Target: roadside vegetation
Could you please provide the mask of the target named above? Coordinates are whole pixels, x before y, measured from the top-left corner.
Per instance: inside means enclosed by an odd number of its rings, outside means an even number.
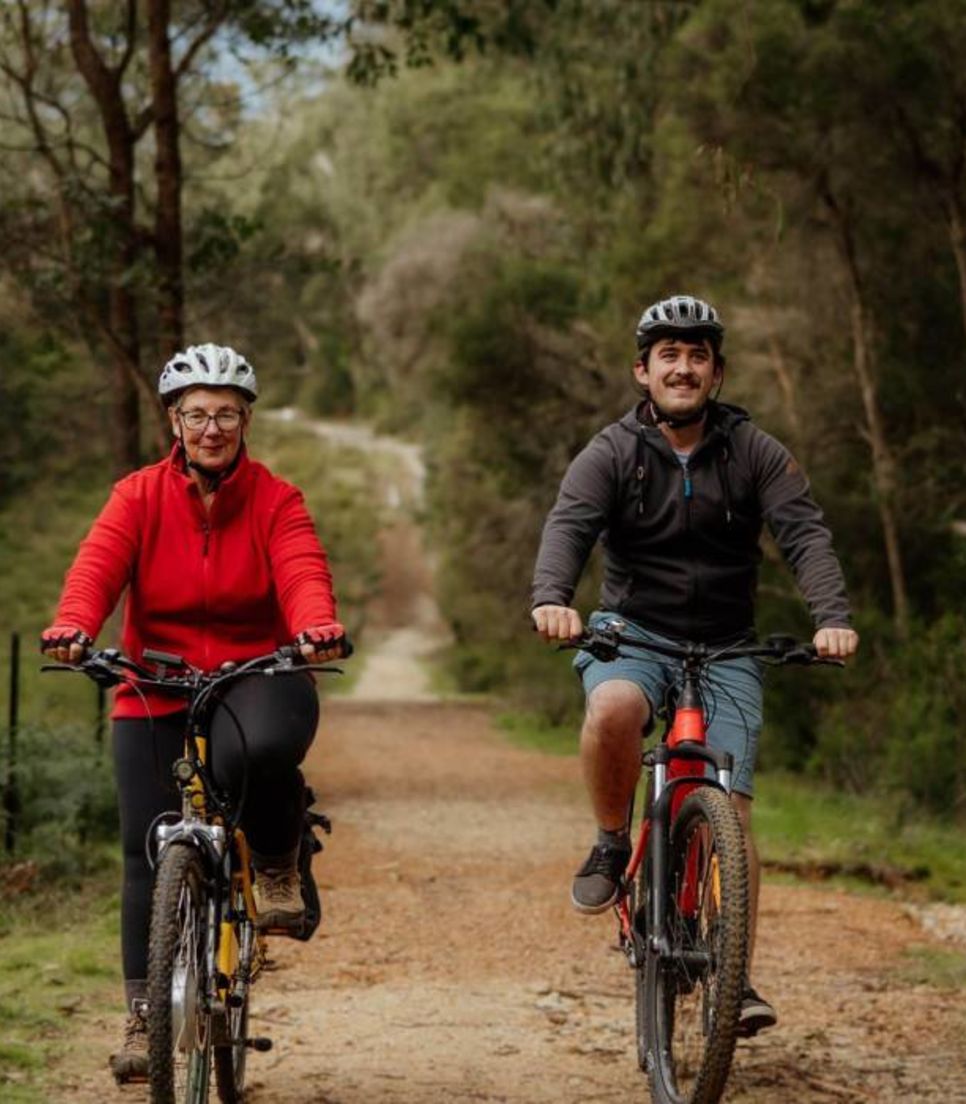
[[[621,0],[336,5],[338,20],[306,1],[176,5],[167,29],[184,55],[150,87],[147,28],[127,39],[122,5],[86,0],[88,44],[125,72],[112,99],[91,96],[91,72],[71,52],[62,8],[22,4],[0,33],[0,562],[0,671],[7,672],[11,631],[23,634],[19,779],[23,810],[15,859],[38,864],[37,894],[59,879],[101,877],[85,856],[114,834],[111,788],[92,687],[81,679],[37,676],[34,647],[77,543],[119,473],[159,455],[165,432],[151,394],[157,370],[174,347],[215,338],[247,352],[265,384],[258,410],[294,404],[311,417],[359,417],[423,443],[428,471],[426,523],[453,645],[440,660],[446,685],[506,702],[512,735],[551,749],[578,724],[579,699],[567,663],[533,638],[528,619],[530,573],[543,521],[568,462],[598,428],[632,406],[633,327],[645,303],[682,290],[712,299],[728,324],[725,399],[746,406],[762,426],[788,443],[806,469],[836,537],[864,645],[847,673],[778,673],[771,688],[758,817],[767,857],[776,863],[865,861],[930,872],[907,890],[963,901],[959,839],[966,821],[966,489],[961,470],[966,447],[966,28],[959,0],[921,0],[886,6],[867,0],[770,0],[736,9],[728,0],[628,4]],[[303,487],[331,555],[346,623],[364,645],[364,603],[375,586],[380,474],[365,456],[328,448],[305,430],[257,420],[254,450]],[[807,634],[810,628],[788,571],[763,542],[760,630]],[[592,563],[575,604],[592,608],[599,568]],[[174,116],[151,98],[166,88],[182,111]],[[0,966],[14,946],[12,929],[0,937]]]

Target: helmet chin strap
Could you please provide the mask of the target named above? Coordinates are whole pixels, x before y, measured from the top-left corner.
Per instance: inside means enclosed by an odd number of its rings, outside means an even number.
[[[713,395],[697,410],[689,414],[680,417],[669,414],[661,409],[653,398],[649,396],[650,411],[655,425],[665,424],[672,429],[685,427],[696,424],[704,418],[707,412],[709,403],[715,401],[720,393],[723,382],[723,378],[718,381]]]
[[[222,482],[231,475],[238,465],[240,459],[244,440],[240,443],[239,448],[235,456],[228,466],[223,469],[210,469],[190,459],[180,434],[177,439],[186,468],[199,474],[205,482],[210,491],[216,491]]]
[[[656,425],[665,424],[672,429],[686,427],[700,422],[705,416],[707,409],[707,403],[703,404],[699,409],[687,415],[681,416],[671,415],[662,410],[652,398],[649,402],[653,419]]]

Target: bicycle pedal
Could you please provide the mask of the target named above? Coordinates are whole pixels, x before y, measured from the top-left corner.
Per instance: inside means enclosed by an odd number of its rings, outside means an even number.
[[[316,826],[322,829],[325,834],[331,834],[332,830],[332,824],[330,819],[326,814],[320,813],[308,812],[307,817],[309,822],[312,826]]]
[[[267,1037],[251,1037],[245,1040],[245,1046],[259,1052],[269,1052],[273,1047],[273,1040]]]
[[[269,927],[261,929],[262,934],[275,937],[287,937],[296,939],[300,939],[305,925],[300,925],[297,927],[287,927],[283,926],[275,927]]]

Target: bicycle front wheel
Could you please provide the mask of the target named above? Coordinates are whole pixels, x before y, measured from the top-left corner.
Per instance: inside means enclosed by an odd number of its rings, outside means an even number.
[[[148,973],[148,1028],[149,1074],[152,1104],[207,1104],[211,1068],[211,1030],[207,991],[208,969],[208,944],[212,921],[204,864],[198,850],[190,844],[173,842],[164,850],[156,877],[151,916]]]
[[[748,924],[748,877],[744,836],[736,813],[726,793],[703,786],[685,800],[671,830],[668,867],[667,955],[648,950],[644,981],[647,1012],[647,1065],[654,1104],[717,1104],[723,1092],[734,1053],[747,960]]]

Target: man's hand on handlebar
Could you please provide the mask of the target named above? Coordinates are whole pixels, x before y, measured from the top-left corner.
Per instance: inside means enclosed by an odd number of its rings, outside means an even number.
[[[850,628],[838,627],[821,628],[814,634],[813,643],[819,657],[845,660],[856,653],[859,641],[858,634]]]
[[[577,611],[568,607],[552,605],[541,605],[532,610],[531,616],[535,629],[545,641],[552,643],[568,643],[579,638],[583,631],[582,619]]]

